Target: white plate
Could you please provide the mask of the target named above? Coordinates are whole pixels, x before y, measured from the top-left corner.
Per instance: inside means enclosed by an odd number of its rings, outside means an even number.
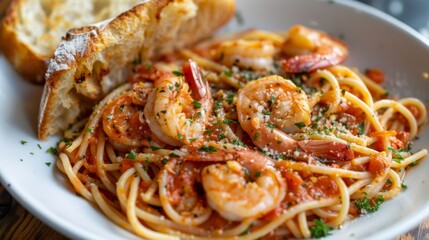
[[[52,139],[48,142],[40,142],[36,137],[36,122],[42,88],[23,81],[12,69],[2,55],[0,57],[0,180],[10,193],[26,208],[44,222],[68,237],[82,239],[137,239],[136,237],[113,224],[91,205],[72,191],[62,175],[55,169],[53,156],[45,152],[47,148],[54,145],[58,139]],[[412,96],[420,98],[427,103],[429,99],[429,80],[424,74],[429,71],[429,43],[411,28],[378,11],[357,3],[348,1],[282,0],[263,1],[257,0],[240,0],[237,6],[244,20],[244,25],[233,22],[226,31],[255,27],[272,30],[285,30],[294,24],[301,24],[323,30],[336,36],[341,36],[349,45],[351,54],[345,65],[357,67],[363,70],[369,67],[380,67],[386,72],[391,93],[404,97]],[[332,238],[339,239],[353,238],[384,239],[392,238],[411,229],[429,215],[429,173],[429,161],[425,160],[410,171],[405,181],[409,188],[394,199],[383,204],[379,211],[347,224],[340,230],[335,232]],[[415,142],[414,149],[429,147],[429,126],[420,135],[420,140]],[[25,145],[20,144],[21,139],[27,141]],[[49,161],[52,165],[46,166]]]

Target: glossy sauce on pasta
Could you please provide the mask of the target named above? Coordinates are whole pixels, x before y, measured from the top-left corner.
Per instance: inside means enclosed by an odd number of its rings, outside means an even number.
[[[134,66],[134,74],[127,83],[115,90],[99,103],[80,132],[66,132],[67,141],[61,142],[57,167],[67,175],[77,192],[95,205],[116,224],[144,238],[153,239],[257,239],[263,237],[276,239],[321,237],[356,217],[376,211],[383,202],[400,194],[405,170],[427,156],[427,149],[411,150],[410,144],[426,120],[426,107],[416,98],[391,99],[382,85],[386,80],[382,70],[374,68],[362,73],[355,69],[341,65],[349,54],[346,44],[320,31],[297,25],[282,33],[252,30],[225,37],[214,38],[160,59]]]

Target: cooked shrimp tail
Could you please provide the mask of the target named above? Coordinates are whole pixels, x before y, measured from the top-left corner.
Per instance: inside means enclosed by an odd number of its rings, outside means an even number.
[[[321,140],[305,140],[303,141],[298,141],[299,146],[305,153],[310,154],[323,158],[336,161],[349,161],[354,158],[354,154],[350,147],[346,144]]]
[[[316,70],[325,68],[336,65],[340,63],[337,58],[337,55],[333,54],[328,54],[324,55],[318,54],[312,54],[310,55],[295,56],[282,61],[281,64],[282,68],[287,72],[292,73],[296,73],[311,72]]]
[[[191,91],[191,95],[194,99],[198,101],[209,97],[211,99],[208,82],[203,79],[201,70],[198,66],[197,63],[190,59],[189,59],[187,64],[183,65],[182,70],[186,81],[189,85]]]
[[[348,50],[344,43],[337,39],[335,39],[322,32],[307,28],[303,26],[297,25],[290,28],[288,35],[283,45],[282,51],[286,55],[290,57],[282,61],[281,64],[282,68],[287,72],[292,73],[299,73],[310,72],[342,63],[346,58],[348,54]]]

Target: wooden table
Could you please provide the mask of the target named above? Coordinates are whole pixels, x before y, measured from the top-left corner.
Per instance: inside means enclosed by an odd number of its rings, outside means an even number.
[[[5,240],[19,240],[23,239],[28,240],[36,240],[40,239],[47,240],[65,240],[66,238],[40,221],[31,214],[10,197],[3,187],[0,184],[0,239]],[[407,233],[397,237],[396,240],[429,240],[429,219],[427,219],[417,227]]]

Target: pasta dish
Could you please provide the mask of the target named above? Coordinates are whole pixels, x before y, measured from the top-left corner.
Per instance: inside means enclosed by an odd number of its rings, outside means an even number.
[[[90,116],[71,126],[60,143],[57,166],[69,179],[77,193],[95,205],[114,223],[144,238],[151,239],[254,239],[265,237],[272,239],[322,237],[358,216],[376,211],[383,202],[397,196],[405,187],[402,183],[407,168],[412,167],[427,156],[427,149],[411,150],[412,141],[426,121],[426,107],[420,100],[413,98],[394,99],[382,86],[385,79],[382,69],[372,68],[362,72],[343,65],[349,51],[345,43],[320,31],[297,25],[284,32],[250,30],[209,39],[191,48],[151,61],[135,61],[132,78],[104,98],[93,110]]]

